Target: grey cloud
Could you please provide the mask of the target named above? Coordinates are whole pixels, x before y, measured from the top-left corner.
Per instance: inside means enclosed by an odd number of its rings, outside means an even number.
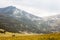
[[[23,0],[16,3],[20,4],[18,3],[25,5],[25,6],[29,6],[39,8],[52,10],[54,10],[58,9],[56,10],[60,9],[60,0]]]
[[[54,12],[52,13],[56,12],[59,13],[60,11],[60,0],[0,0],[0,6],[11,5],[21,5],[29,7],[36,8],[41,10],[45,10],[49,12]],[[7,3],[6,4],[6,2],[7,2]]]

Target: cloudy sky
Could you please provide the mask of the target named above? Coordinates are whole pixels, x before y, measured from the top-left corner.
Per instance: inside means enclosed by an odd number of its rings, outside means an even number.
[[[53,15],[60,14],[60,0],[0,0],[0,8],[12,5],[15,6],[20,9],[24,10],[34,15],[42,17],[49,16]]]

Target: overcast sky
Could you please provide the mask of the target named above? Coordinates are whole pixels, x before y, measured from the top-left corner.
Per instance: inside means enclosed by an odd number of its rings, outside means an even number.
[[[43,17],[45,16],[49,16],[53,15],[60,14],[60,0],[0,0],[0,8],[3,7],[10,6],[11,5],[15,6],[20,9],[24,10],[32,14]]]

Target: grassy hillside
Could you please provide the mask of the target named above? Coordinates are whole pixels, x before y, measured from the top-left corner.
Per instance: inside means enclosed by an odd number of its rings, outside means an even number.
[[[19,34],[15,34],[15,36],[12,34],[0,34],[0,40],[60,40],[60,33],[54,33],[52,34],[46,34],[42,35],[38,34],[34,35],[36,34],[32,35],[31,33],[31,35],[27,34],[29,35]]]

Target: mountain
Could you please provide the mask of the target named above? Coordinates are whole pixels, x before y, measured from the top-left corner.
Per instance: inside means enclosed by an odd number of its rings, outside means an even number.
[[[60,15],[58,15],[47,17],[38,17],[27,12],[23,10],[17,8],[13,6],[7,6],[9,7],[1,8],[0,9],[0,29],[4,29],[5,31],[17,33],[40,33],[38,34],[43,33],[47,33],[60,32]]]
[[[22,32],[26,32],[29,33],[27,32],[31,33],[29,32],[34,33],[40,33],[39,29],[40,28],[36,26],[39,26],[36,24],[40,24],[38,22],[42,21],[42,18],[40,17],[38,17],[28,13],[28,12],[23,11],[25,10],[21,10],[13,6],[9,6],[5,8],[0,8],[0,29],[3,29],[10,32],[20,32],[18,33]]]
[[[47,26],[48,24],[50,28],[49,27],[50,31],[55,32],[60,32],[60,14],[57,15],[51,16],[50,16],[43,19],[45,21],[45,25],[47,22]]]

